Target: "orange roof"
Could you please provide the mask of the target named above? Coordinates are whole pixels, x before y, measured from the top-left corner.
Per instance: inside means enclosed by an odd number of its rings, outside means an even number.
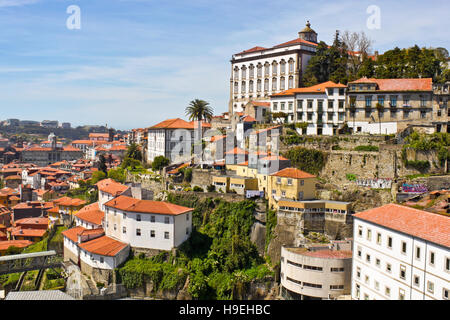
[[[215,135],[217,136],[212,136],[210,142],[212,142],[224,139],[225,137],[226,139],[226,135]]]
[[[243,154],[247,155],[248,153],[248,152],[238,147],[235,147],[235,148],[226,152],[225,154]]]
[[[280,92],[281,93],[274,94],[271,96],[287,96],[294,95],[297,93],[325,93],[325,89],[328,88],[345,88],[348,86],[341,84],[337,84],[331,81],[326,81],[328,82],[321,83],[313,86],[302,88],[295,88]]]
[[[306,44],[314,46],[316,46],[319,44],[315,43],[301,39],[302,38],[297,38],[295,39],[290,41],[274,46],[274,48],[282,47],[287,46],[299,44]]]
[[[54,203],[59,205],[60,206],[74,206],[72,207],[80,206],[86,204],[86,201],[81,199],[75,198],[71,198],[66,196],[61,198],[53,200]]]
[[[47,231],[46,229],[32,229],[17,227],[12,229],[11,235],[14,236],[36,237],[43,237]]]
[[[248,116],[245,117],[241,120],[244,122],[256,122],[256,119],[248,115]]]
[[[263,47],[257,46],[254,47],[250,49],[246,50],[245,50],[239,53],[236,54],[242,54],[255,52],[260,51],[262,51],[268,49]]]
[[[176,215],[185,213],[194,210],[191,208],[181,206],[166,202],[149,200],[141,200],[133,198],[126,196],[120,196],[107,202],[104,205],[109,207],[118,209],[124,211],[130,212],[149,213],[157,214]]]
[[[278,171],[270,176],[287,177],[297,179],[315,178],[315,176],[306,172],[303,171],[296,168],[285,168],[285,169]]]
[[[281,128],[282,127],[278,125],[278,126],[269,127],[269,128],[262,129],[255,131],[252,132],[252,134],[259,134],[263,132],[269,131],[275,129]]]
[[[85,242],[79,244],[79,247],[90,253],[96,254],[104,256],[114,256],[128,246],[127,244],[118,241],[106,236],[104,236]]]
[[[88,230],[83,227],[79,226],[63,231],[61,234],[74,242],[78,242],[78,235],[80,235],[84,230]]]
[[[377,208],[371,209],[355,214],[353,217],[379,225],[435,243],[446,247],[450,247],[450,217],[391,203]]]
[[[29,246],[30,245],[34,243],[28,240],[9,240],[7,241],[0,241],[0,251],[6,250],[10,247],[24,248]]]
[[[193,129],[193,124],[179,118],[174,118],[176,119],[169,119],[161,122],[149,128],[154,129],[181,129]]]
[[[272,156],[268,156],[261,159],[262,160],[266,160],[273,161],[277,160],[281,161],[288,160],[288,159],[281,156],[271,155]]]
[[[99,207],[98,202],[97,202],[90,205],[84,207],[75,214],[76,217],[80,219],[97,225],[101,225],[104,217],[104,212],[99,209]]]
[[[255,106],[266,107],[270,107],[270,102],[265,102],[255,101],[251,101],[251,104]]]
[[[112,179],[108,178],[100,181],[96,184],[99,190],[115,196],[123,192],[128,189],[128,187],[122,184],[117,182]]]
[[[190,162],[187,162],[183,164],[174,169],[169,171],[169,172],[166,173],[168,174],[174,174],[178,173],[180,169],[187,167],[190,165]]]
[[[386,79],[364,78],[359,79],[348,83],[349,85],[353,84],[368,83],[376,83],[379,91],[432,91],[432,78],[415,78],[393,79]]]
[[[15,221],[16,226],[19,225],[24,224],[43,225],[48,225],[49,219],[44,217],[43,218],[37,217],[35,218],[26,218],[20,219]]]
[[[244,161],[246,162],[239,163],[238,165],[243,166],[248,166],[248,161]]]

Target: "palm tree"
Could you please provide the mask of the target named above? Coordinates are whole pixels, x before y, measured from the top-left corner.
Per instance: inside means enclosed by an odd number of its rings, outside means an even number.
[[[213,111],[208,102],[199,99],[195,99],[190,102],[188,108],[187,106],[185,110],[187,117],[188,115],[190,121],[195,120],[201,121],[202,119],[209,122],[211,119],[213,115]]]

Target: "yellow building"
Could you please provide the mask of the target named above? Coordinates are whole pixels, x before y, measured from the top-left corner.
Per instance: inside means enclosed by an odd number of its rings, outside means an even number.
[[[286,168],[269,176],[269,181],[268,186],[270,194],[269,197],[269,205],[278,208],[277,202],[283,199],[302,200],[314,199],[316,191],[316,177],[313,175],[295,168]]]

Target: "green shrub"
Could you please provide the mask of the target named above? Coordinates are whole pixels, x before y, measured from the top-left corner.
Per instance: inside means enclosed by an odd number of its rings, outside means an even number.
[[[207,187],[207,191],[210,192],[214,192],[216,189],[215,185],[210,185],[208,186]]]
[[[326,154],[319,150],[303,148],[304,147],[295,147],[297,148],[292,148],[282,155],[290,160],[291,160],[292,165],[296,167],[301,170],[305,171],[312,174],[317,174],[321,171],[325,164],[326,158]]]
[[[198,186],[194,186],[193,191],[196,192],[204,192],[204,189]]]
[[[406,160],[406,164],[405,162],[406,167],[411,167],[421,172],[426,170],[430,168],[430,164],[429,161],[424,160],[424,161],[417,160],[415,161],[410,161]]]
[[[355,151],[362,151],[377,152],[379,151],[379,147],[370,145],[361,145],[354,148]]]
[[[357,177],[356,176],[355,174],[346,174],[346,176],[347,180],[351,181],[355,181]]]

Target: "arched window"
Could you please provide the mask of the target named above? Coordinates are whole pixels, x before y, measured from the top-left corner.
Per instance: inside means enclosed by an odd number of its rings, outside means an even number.
[[[295,60],[291,59],[289,61],[289,73],[293,73],[294,71],[294,61]]]
[[[247,70],[246,66],[242,66],[241,71],[242,80],[243,79],[247,78],[246,77],[246,70]]]
[[[264,91],[268,91],[269,89],[269,79],[265,79],[264,82]]]
[[[280,90],[285,90],[285,77],[281,77],[280,80]]]
[[[240,68],[236,67],[234,69],[234,79],[238,79],[239,77],[239,69]]]
[[[261,79],[258,79],[257,82],[257,92],[261,92],[262,87],[262,83]]]
[[[242,81],[241,86],[241,93],[246,93],[246,82],[244,81]]]
[[[234,82],[234,93],[238,93],[238,82]]]
[[[249,69],[249,77],[252,78],[254,77],[254,65],[252,64],[250,64]]]
[[[272,91],[276,91],[277,89],[277,78],[273,77],[275,78],[272,78]]]
[[[286,63],[284,59],[282,61],[281,59],[280,66],[280,73],[283,74],[286,72]]]
[[[289,76],[288,87],[290,89],[294,87],[293,76]]]
[[[269,74],[270,65],[267,61],[264,66],[265,68],[264,75],[266,76],[270,75]]]
[[[253,87],[254,85],[253,80],[250,80],[249,83],[249,93],[253,93]]]
[[[277,67],[278,65],[276,61],[275,60],[272,64],[272,73],[273,75],[277,75],[278,72]]]
[[[257,77],[262,77],[262,64],[260,63],[258,63],[257,68]]]

